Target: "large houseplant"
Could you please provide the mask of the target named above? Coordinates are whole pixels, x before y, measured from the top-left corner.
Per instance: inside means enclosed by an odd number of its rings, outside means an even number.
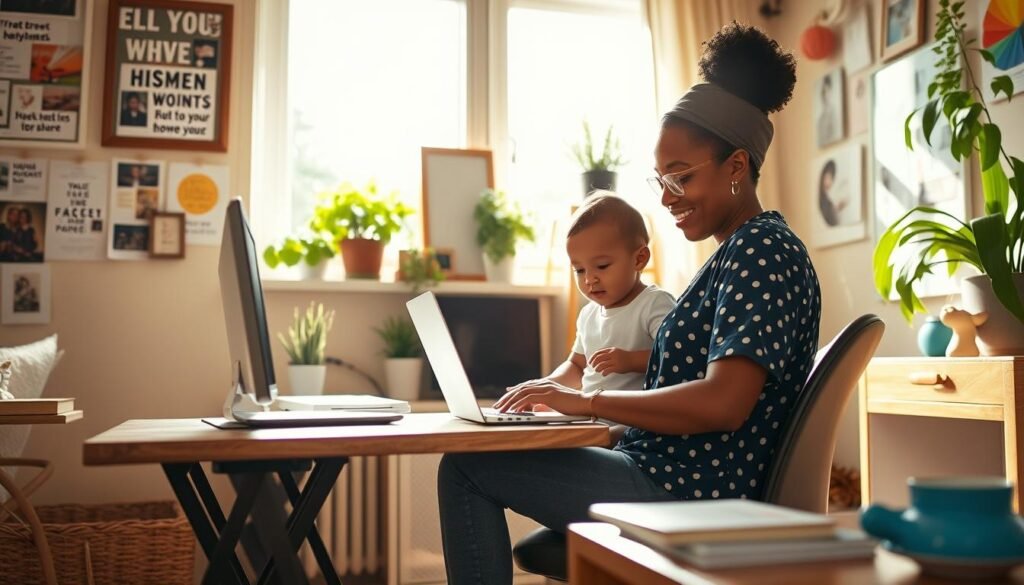
[[[408,318],[393,316],[386,319],[379,328],[374,328],[384,345],[382,352],[386,359],[385,364],[388,396],[403,400],[415,400],[419,395],[422,367],[422,348],[413,323]]]
[[[326,345],[326,337],[333,324],[334,310],[325,311],[322,304],[315,305],[312,301],[306,311],[301,313],[298,307],[294,309],[293,323],[289,328],[286,336],[278,332],[278,338],[284,347],[289,357],[289,378],[293,394],[321,394],[324,386],[326,367],[324,352]]]
[[[412,214],[412,209],[399,201],[395,192],[385,195],[378,193],[376,184],[371,181],[362,191],[348,183],[341,184],[335,191],[323,194],[321,202],[315,209],[309,226],[317,233],[328,234],[341,250],[347,278],[379,278],[384,248],[403,227],[405,218]]]
[[[621,150],[621,142],[614,134],[613,126],[609,126],[605,134],[600,152],[596,148],[589,123],[584,119],[583,124],[583,137],[582,141],[573,145],[571,149],[573,155],[583,170],[582,178],[585,196],[594,190],[599,189],[614,191],[616,187],[616,170],[625,163]]]
[[[873,263],[876,290],[887,300],[893,288],[899,296],[901,312],[909,322],[915,312],[928,312],[913,289],[924,276],[939,268],[947,269],[950,276],[965,262],[977,269],[982,275],[964,279],[962,292],[965,307],[973,312],[990,311],[989,324],[978,331],[983,352],[990,354],[1019,351],[1024,343],[1024,225],[1024,161],[1006,153],[1002,145],[1000,128],[992,122],[983,92],[978,86],[967,55],[976,51],[987,61],[994,63],[993,55],[974,46],[975,41],[965,37],[963,2],[941,0],[935,36],[938,74],[928,88],[928,103],[908,116],[905,127],[906,145],[911,149],[911,121],[919,114],[925,138],[928,142],[940,116],[948,120],[951,131],[951,153],[958,161],[979,153],[986,215],[965,223],[945,212],[926,206],[915,207],[887,228],[876,246]],[[990,83],[993,94],[1013,95],[1013,83],[1008,76],[998,76]],[[998,302],[984,303],[988,290]],[[1010,336],[1006,342],[993,337],[1004,333]]]
[[[504,192],[488,189],[483,191],[474,209],[474,217],[478,226],[476,240],[483,250],[485,271],[489,281],[510,282],[517,242],[521,240],[534,241],[534,229],[526,224],[523,216],[516,205],[509,202]]]

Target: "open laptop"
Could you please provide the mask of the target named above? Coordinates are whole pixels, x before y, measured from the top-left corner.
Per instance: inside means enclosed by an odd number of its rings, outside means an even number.
[[[427,357],[440,386],[449,410],[456,417],[483,424],[531,424],[557,422],[591,421],[590,417],[567,415],[555,412],[539,412],[501,413],[492,408],[480,408],[435,296],[432,292],[427,292],[407,302],[407,307]]]

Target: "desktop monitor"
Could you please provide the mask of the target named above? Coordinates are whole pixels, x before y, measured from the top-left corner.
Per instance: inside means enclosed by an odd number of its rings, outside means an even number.
[[[256,247],[239,198],[233,198],[228,205],[225,218],[218,270],[232,367],[233,385],[240,388],[259,404],[268,405],[277,398],[277,389],[273,366],[261,283],[259,275]]]

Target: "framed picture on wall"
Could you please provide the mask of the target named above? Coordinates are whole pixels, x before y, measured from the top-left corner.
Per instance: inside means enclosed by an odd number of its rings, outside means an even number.
[[[150,258],[173,259],[180,259],[185,257],[185,214],[181,212],[158,212],[151,215],[149,222],[149,254]]]
[[[0,271],[0,301],[2,305],[0,312],[0,320],[4,325],[27,324],[48,324],[51,318],[51,289],[49,264],[5,264]]]
[[[816,211],[813,217],[812,241],[816,249],[860,240],[866,237],[865,205],[863,193],[862,171],[863,165],[861,145],[855,141],[844,145],[819,158],[812,167],[812,190],[814,198],[812,206]]]
[[[881,0],[881,57],[884,62],[905,53],[921,45],[924,41],[924,6],[925,0]]]
[[[842,68],[836,68],[820,78],[816,84],[813,112],[815,123],[816,142],[819,148],[840,141],[845,137],[844,116],[844,102],[843,73]]]
[[[965,181],[965,163],[956,161],[950,153],[951,130],[944,116],[940,116],[931,135],[930,146],[924,139],[921,116],[913,116],[909,126],[913,149],[907,149],[904,137],[904,124],[908,115],[927,102],[927,86],[935,77],[937,70],[934,64],[936,56],[928,46],[875,72],[871,85],[873,93],[871,129],[872,151],[873,225],[876,242],[886,228],[916,206],[928,206],[941,210],[962,221],[968,216],[968,200]],[[956,279],[948,278],[943,268],[936,277],[925,276],[918,296],[936,296],[955,292]],[[900,246],[901,253],[909,254],[920,253],[911,246]],[[951,218],[950,225],[956,226]]]
[[[994,78],[1000,76],[1009,76],[1014,86],[1014,95],[1024,91],[1024,13],[1024,3],[1020,0],[985,0],[977,2],[981,32],[978,44],[994,57],[994,64],[988,63],[985,59],[980,60],[982,82],[980,86],[988,101],[997,101],[1008,97],[1002,92],[997,96],[992,93],[991,85]]]
[[[109,5],[105,70],[102,145],[109,146],[217,151],[227,151],[227,140],[233,9],[232,5],[172,0],[111,0]]]
[[[458,271],[453,271],[446,276],[451,280],[484,280],[484,274],[482,250],[476,241],[477,224],[473,216],[474,208],[483,190],[494,187],[494,177],[492,155],[490,150],[471,150],[423,147],[422,152],[422,207],[424,246],[439,251],[448,251],[451,258],[458,257]]]
[[[86,126],[83,113],[88,111],[88,74],[91,62],[90,54],[93,6],[93,0],[65,0],[61,2],[49,2],[42,0],[0,1],[0,18],[3,22],[4,36],[0,54],[0,146],[15,147],[63,147],[80,148],[84,146]]]

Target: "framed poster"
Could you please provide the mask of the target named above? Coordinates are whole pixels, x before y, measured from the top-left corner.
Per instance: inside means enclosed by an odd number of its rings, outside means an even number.
[[[102,145],[216,151],[227,151],[227,140],[233,9],[232,5],[168,0],[112,0],[109,4],[105,71]]]
[[[979,19],[981,23],[980,46],[992,53],[995,63],[991,64],[984,60],[980,60],[982,80],[980,86],[988,101],[998,101],[1007,98],[1004,92],[995,97],[991,88],[992,79],[999,76],[1009,76],[1014,86],[1014,94],[1024,91],[1024,0],[987,0],[977,3],[980,12]]]
[[[889,60],[915,48],[924,42],[924,0],[883,0],[881,6],[881,56],[883,61]]]
[[[474,209],[483,190],[494,187],[494,177],[492,155],[490,150],[470,150],[422,147],[422,209],[424,241],[425,247],[448,252],[453,259],[457,253],[459,271],[448,273],[448,280],[484,280],[483,252],[476,241],[477,224],[473,216]]]
[[[811,203],[814,209],[811,234],[814,247],[821,248],[857,241],[865,238],[867,233],[865,217],[862,178],[862,158],[861,145],[857,142],[850,142],[817,159],[812,168],[812,193],[814,199]]]
[[[40,0],[0,1],[0,27],[2,34],[0,45],[0,146],[23,147],[59,147],[82,148],[85,143],[85,125],[82,113],[88,111],[88,76],[93,1],[89,0],[66,0],[59,2]]]

